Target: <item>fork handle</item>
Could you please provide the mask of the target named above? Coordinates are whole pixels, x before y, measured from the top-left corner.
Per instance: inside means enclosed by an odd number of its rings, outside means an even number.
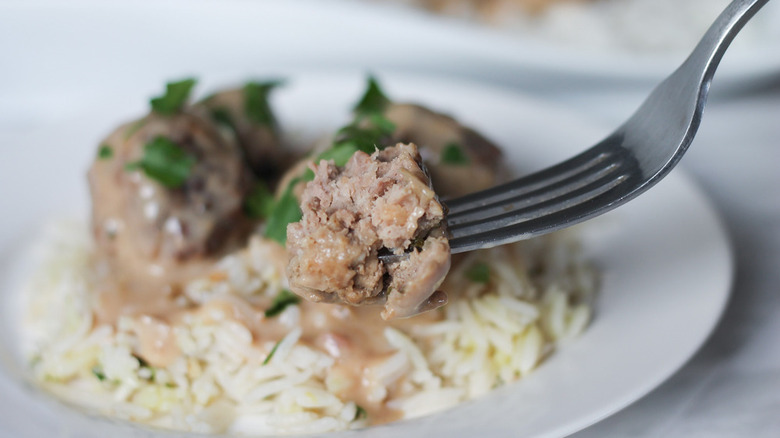
[[[657,86],[636,112],[622,127],[622,132],[652,132],[656,127],[668,122],[679,123],[679,127],[688,126],[681,142],[672,129],[668,134],[670,138],[656,138],[656,148],[632,148],[640,164],[659,162],[658,157],[675,156],[660,168],[642,168],[650,176],[649,181],[655,181],[666,175],[678,162],[690,145],[700,125],[703,111],[714,74],[727,48],[742,28],[769,0],[733,0],[716,19],[689,56],[678,69]],[[669,102],[684,101],[691,102],[688,106],[671,106]]]
[[[769,0],[733,0],[713,23],[684,63],[680,68],[680,70],[692,67],[701,69],[705,80],[710,82],[716,69],[726,50],[735,37],[743,27]]]

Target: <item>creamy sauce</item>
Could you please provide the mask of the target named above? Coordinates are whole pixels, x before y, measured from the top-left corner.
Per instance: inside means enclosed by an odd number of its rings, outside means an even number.
[[[386,322],[380,316],[381,306],[353,307],[343,305],[314,303],[303,300],[299,303],[302,334],[299,342],[328,354],[336,360],[330,375],[343,383],[331,389],[340,399],[354,401],[368,413],[371,424],[379,424],[401,419],[402,413],[385,406],[386,399],[399,393],[402,380],[390,382],[387,393],[376,395],[376,380],[372,375],[372,368],[393,355],[397,350],[385,340],[384,331],[387,326],[403,330],[411,326],[430,323],[441,319],[441,312],[428,312],[412,318]],[[250,331],[255,345],[263,345],[270,341],[277,342],[290,332],[290,327],[284,324],[279,317],[266,318],[264,313],[271,303],[270,298],[254,304],[236,295],[220,296],[202,305],[188,304],[177,296],[176,289],[158,290],[149,288],[133,290],[107,277],[101,286],[94,307],[96,321],[100,324],[116,325],[120,317],[125,316],[131,318],[133,331],[138,339],[138,350],[133,352],[151,366],[164,367],[174,362],[181,354],[177,346],[173,327],[187,315],[200,315],[208,319],[216,313],[240,323]]]

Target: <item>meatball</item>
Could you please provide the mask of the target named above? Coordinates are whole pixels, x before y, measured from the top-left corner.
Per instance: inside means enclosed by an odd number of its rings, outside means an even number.
[[[343,168],[324,160],[314,167],[315,179],[306,185],[302,197],[302,221],[288,225],[287,246],[289,255],[288,274],[292,291],[308,300],[318,302],[341,302],[352,305],[384,304],[383,319],[406,317],[446,304],[446,294],[436,290],[450,268],[449,244],[446,234],[443,208],[431,187],[416,146],[412,144],[399,144],[369,155],[361,151],[355,153]],[[399,256],[400,261],[386,262],[379,257],[382,253]]]
[[[208,261],[230,249],[245,238],[252,225],[242,212],[243,200],[252,183],[252,177],[236,144],[221,134],[210,121],[190,113],[179,113],[171,116],[150,115],[138,121],[121,126],[102,142],[101,151],[107,150],[111,153],[100,154],[88,172],[92,201],[92,224],[99,255],[108,260],[116,276],[124,282],[144,288],[159,288],[183,283],[192,277]],[[152,155],[149,144],[161,142],[181,155],[179,160],[186,160],[185,173],[178,182],[167,180],[137,164],[147,159],[151,165],[159,162],[160,157]]]
[[[411,142],[418,145],[424,161],[430,173],[433,186],[438,194],[443,197],[455,197],[488,188],[508,180],[510,175],[509,169],[505,166],[500,149],[480,134],[462,125],[453,118],[418,105],[390,103],[384,112],[384,116],[395,124],[396,128],[392,135],[392,142]],[[455,148],[457,153],[462,154],[463,160],[448,162],[444,156],[447,148]]]
[[[289,148],[283,147],[275,118],[266,101],[268,90],[263,91],[261,87],[273,87],[269,84],[250,84],[243,88],[227,90],[214,94],[193,107],[194,111],[211,118],[233,134],[253,172],[259,177],[272,185],[283,170],[287,168],[297,160],[300,154]]]

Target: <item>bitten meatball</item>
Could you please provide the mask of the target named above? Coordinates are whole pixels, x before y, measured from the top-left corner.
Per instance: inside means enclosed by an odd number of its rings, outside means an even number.
[[[358,150],[343,167],[338,167],[331,161],[321,161],[314,169],[315,179],[307,184],[302,195],[302,221],[288,225],[287,244],[289,256],[288,275],[292,291],[312,302],[341,302],[352,305],[384,304],[383,319],[406,317],[446,304],[446,294],[436,290],[450,268],[449,244],[446,234],[443,208],[431,186],[416,146],[412,144],[399,144],[369,155]],[[379,258],[381,254],[396,255],[400,261],[386,262]]]

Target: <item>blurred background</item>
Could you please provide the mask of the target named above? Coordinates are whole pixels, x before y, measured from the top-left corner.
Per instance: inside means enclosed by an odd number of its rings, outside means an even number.
[[[348,71],[395,72],[432,75],[482,83],[562,107],[603,128],[605,134],[630,115],[652,88],[681,62],[728,0],[316,0],[10,1],[0,1],[0,144],[4,152],[12,152],[16,141],[51,125],[65,123],[110,100],[127,108],[128,117],[142,113],[147,103],[137,97],[153,95],[164,80],[192,75],[201,77],[202,89],[208,90],[249,77],[283,76],[302,71]],[[736,279],[728,309],[709,341],[682,370],[639,402],[573,436],[578,437],[775,437],[780,429],[780,319],[780,174],[775,167],[780,163],[780,6],[771,1],[736,39],[716,75],[700,132],[680,166],[699,183],[721,216],[731,236],[736,262]],[[96,121],[96,126],[109,127],[117,120]]]

